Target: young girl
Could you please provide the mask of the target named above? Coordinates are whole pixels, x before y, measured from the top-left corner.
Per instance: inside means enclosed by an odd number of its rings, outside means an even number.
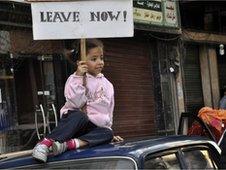
[[[72,150],[80,147],[97,145],[110,142],[113,138],[113,133],[111,128],[113,115],[114,103],[114,91],[113,86],[104,76],[101,72],[104,66],[103,55],[103,46],[102,42],[96,39],[86,39],[86,45],[87,61],[77,61],[77,71],[69,77],[65,86],[65,94],[66,102],[60,111],[61,115],[61,119],[58,126],[40,142],[34,147],[32,156],[36,159],[46,163],[47,159],[48,152],[51,145],[55,156],[68,150]],[[84,75],[87,82],[84,85]]]

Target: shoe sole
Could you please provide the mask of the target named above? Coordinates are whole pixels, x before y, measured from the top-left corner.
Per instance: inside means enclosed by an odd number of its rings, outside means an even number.
[[[33,153],[32,156],[34,159],[44,163],[47,161],[47,158],[45,154],[37,153]]]

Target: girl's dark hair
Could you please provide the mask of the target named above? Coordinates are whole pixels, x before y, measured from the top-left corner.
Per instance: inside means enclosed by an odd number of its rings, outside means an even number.
[[[96,47],[104,48],[104,46],[101,40],[95,39],[87,39],[86,42],[86,52],[87,54],[89,50]]]
[[[76,41],[78,42],[70,42],[71,44],[69,48],[67,49],[71,49],[71,53],[69,54],[65,54],[67,55],[66,57],[69,61],[70,62],[73,64],[75,64],[78,59],[79,61],[80,57],[80,41]],[[86,53],[88,53],[90,49],[97,47],[105,48],[104,47],[104,46],[101,40],[97,39],[86,39]]]

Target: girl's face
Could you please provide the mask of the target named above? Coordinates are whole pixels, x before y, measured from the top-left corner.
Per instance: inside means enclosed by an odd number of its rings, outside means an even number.
[[[102,70],[104,66],[103,53],[103,49],[100,47],[96,47],[94,48],[90,48],[92,49],[88,50],[87,57],[87,63],[89,75],[90,74],[94,76],[97,76]]]

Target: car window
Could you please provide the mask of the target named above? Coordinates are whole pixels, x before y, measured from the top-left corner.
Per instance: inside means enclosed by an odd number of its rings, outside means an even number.
[[[184,152],[183,153],[185,159],[185,162],[187,169],[215,169],[214,162],[211,158],[208,151],[206,150],[193,150]]]
[[[45,164],[36,165],[32,166],[20,167],[22,168],[37,169],[41,168],[48,169],[113,169],[111,170],[118,169],[137,169],[137,166],[135,161],[130,158],[118,157],[120,158],[110,157],[109,158],[103,157],[99,157],[95,158],[91,158],[83,159],[72,160],[66,161],[52,162]]]
[[[153,153],[152,153],[145,155],[144,164],[144,169],[218,169],[219,167],[219,163],[217,158],[214,156],[214,150],[211,150],[208,146],[204,145],[197,145],[195,146],[190,146],[178,148],[173,148],[170,150],[162,150],[161,152]]]
[[[180,165],[177,159],[176,154],[172,153],[174,154],[169,154],[161,156],[156,157],[149,159],[145,160],[144,167],[144,169],[180,169]]]

